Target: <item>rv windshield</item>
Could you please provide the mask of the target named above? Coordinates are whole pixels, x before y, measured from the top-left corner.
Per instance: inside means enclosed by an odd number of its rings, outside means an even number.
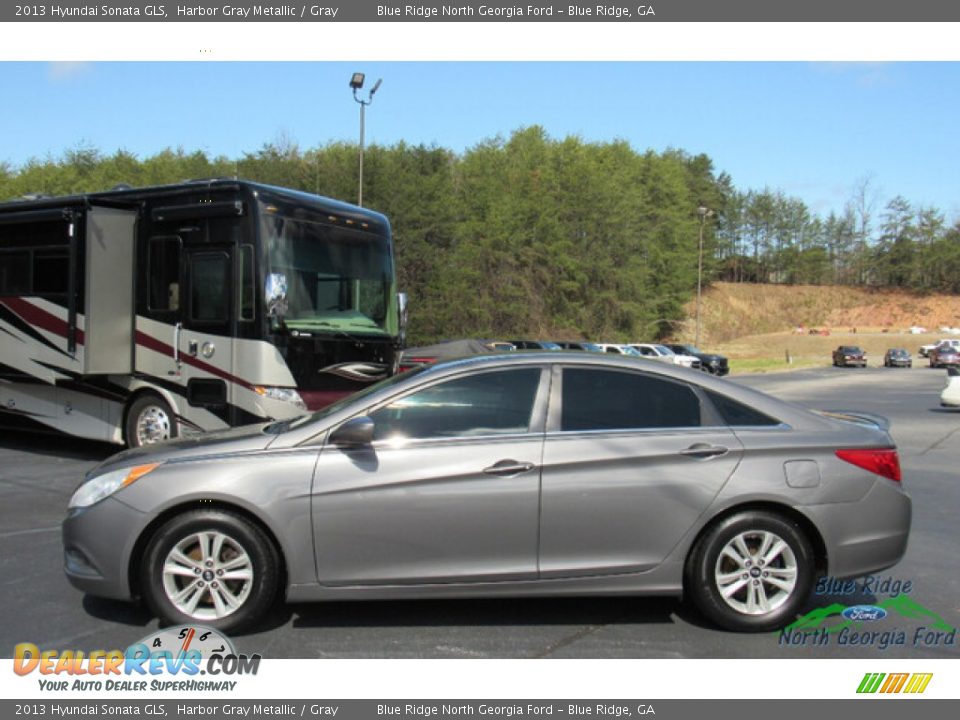
[[[392,257],[388,237],[346,227],[341,227],[309,219],[293,218],[271,208],[275,212],[261,213],[261,236],[268,252],[266,291],[268,314],[282,319],[287,329],[313,333],[336,332],[387,335],[397,334],[395,312],[391,312],[394,289]]]

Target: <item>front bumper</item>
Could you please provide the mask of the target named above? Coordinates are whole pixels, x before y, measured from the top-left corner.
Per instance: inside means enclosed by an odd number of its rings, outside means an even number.
[[[71,511],[62,524],[62,536],[64,552],[64,571],[69,582],[77,589],[95,596],[123,600],[133,599],[128,570],[134,546],[146,523],[146,515],[113,498],[109,497],[87,508]]]

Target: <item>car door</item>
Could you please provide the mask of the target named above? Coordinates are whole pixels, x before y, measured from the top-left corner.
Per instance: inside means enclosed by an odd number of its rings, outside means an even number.
[[[560,369],[547,426],[543,457],[540,559],[541,578],[642,572],[660,564],[706,509],[733,472],[742,456],[742,446],[727,426],[706,421],[702,394],[686,383],[654,373],[625,369],[567,366]]]
[[[396,397],[367,412],[376,427],[373,445],[355,450],[326,445],[318,458],[312,490],[312,510],[318,579],[324,585],[447,583],[532,579],[536,577],[540,474],[548,374],[536,365],[455,376]]]

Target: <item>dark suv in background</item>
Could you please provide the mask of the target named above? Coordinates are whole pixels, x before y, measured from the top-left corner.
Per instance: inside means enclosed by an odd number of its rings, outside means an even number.
[[[858,367],[867,367],[866,353],[859,346],[839,346],[833,353],[832,357],[834,366],[843,367],[853,366]]]
[[[711,374],[721,376],[728,374],[729,370],[728,362],[727,358],[721,355],[708,353],[702,351],[692,345],[686,344],[666,344],[666,346],[676,353],[688,355],[698,358],[701,362],[700,369]]]

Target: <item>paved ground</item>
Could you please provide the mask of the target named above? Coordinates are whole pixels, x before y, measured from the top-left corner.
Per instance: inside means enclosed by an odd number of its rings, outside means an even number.
[[[705,626],[693,612],[671,600],[582,599],[341,603],[289,606],[277,610],[266,627],[236,639],[237,649],[270,657],[688,657],[958,657],[958,645],[926,645],[923,631],[915,644],[917,629],[931,625],[931,616],[906,617],[896,613],[861,628],[876,633],[872,645],[841,646],[833,635],[826,646],[783,646],[777,634],[737,635]],[[43,648],[121,649],[157,628],[157,621],[137,606],[85,597],[70,587],[62,576],[59,527],[68,498],[84,472],[114,451],[113,447],[55,437],[44,437],[0,430],[0,655],[9,656],[15,643],[29,641]],[[901,451],[905,485],[914,500],[914,527],[907,555],[899,565],[880,575],[889,582],[913,583],[909,598],[955,627],[960,626],[960,537],[956,528],[960,507],[960,413],[940,410],[937,400],[945,378],[944,371],[824,368],[796,373],[739,378],[735,380],[809,407],[832,409],[854,408],[887,416]],[[886,600],[890,592],[862,593],[859,585],[854,596],[811,597],[808,611],[838,601],[848,605]]]

